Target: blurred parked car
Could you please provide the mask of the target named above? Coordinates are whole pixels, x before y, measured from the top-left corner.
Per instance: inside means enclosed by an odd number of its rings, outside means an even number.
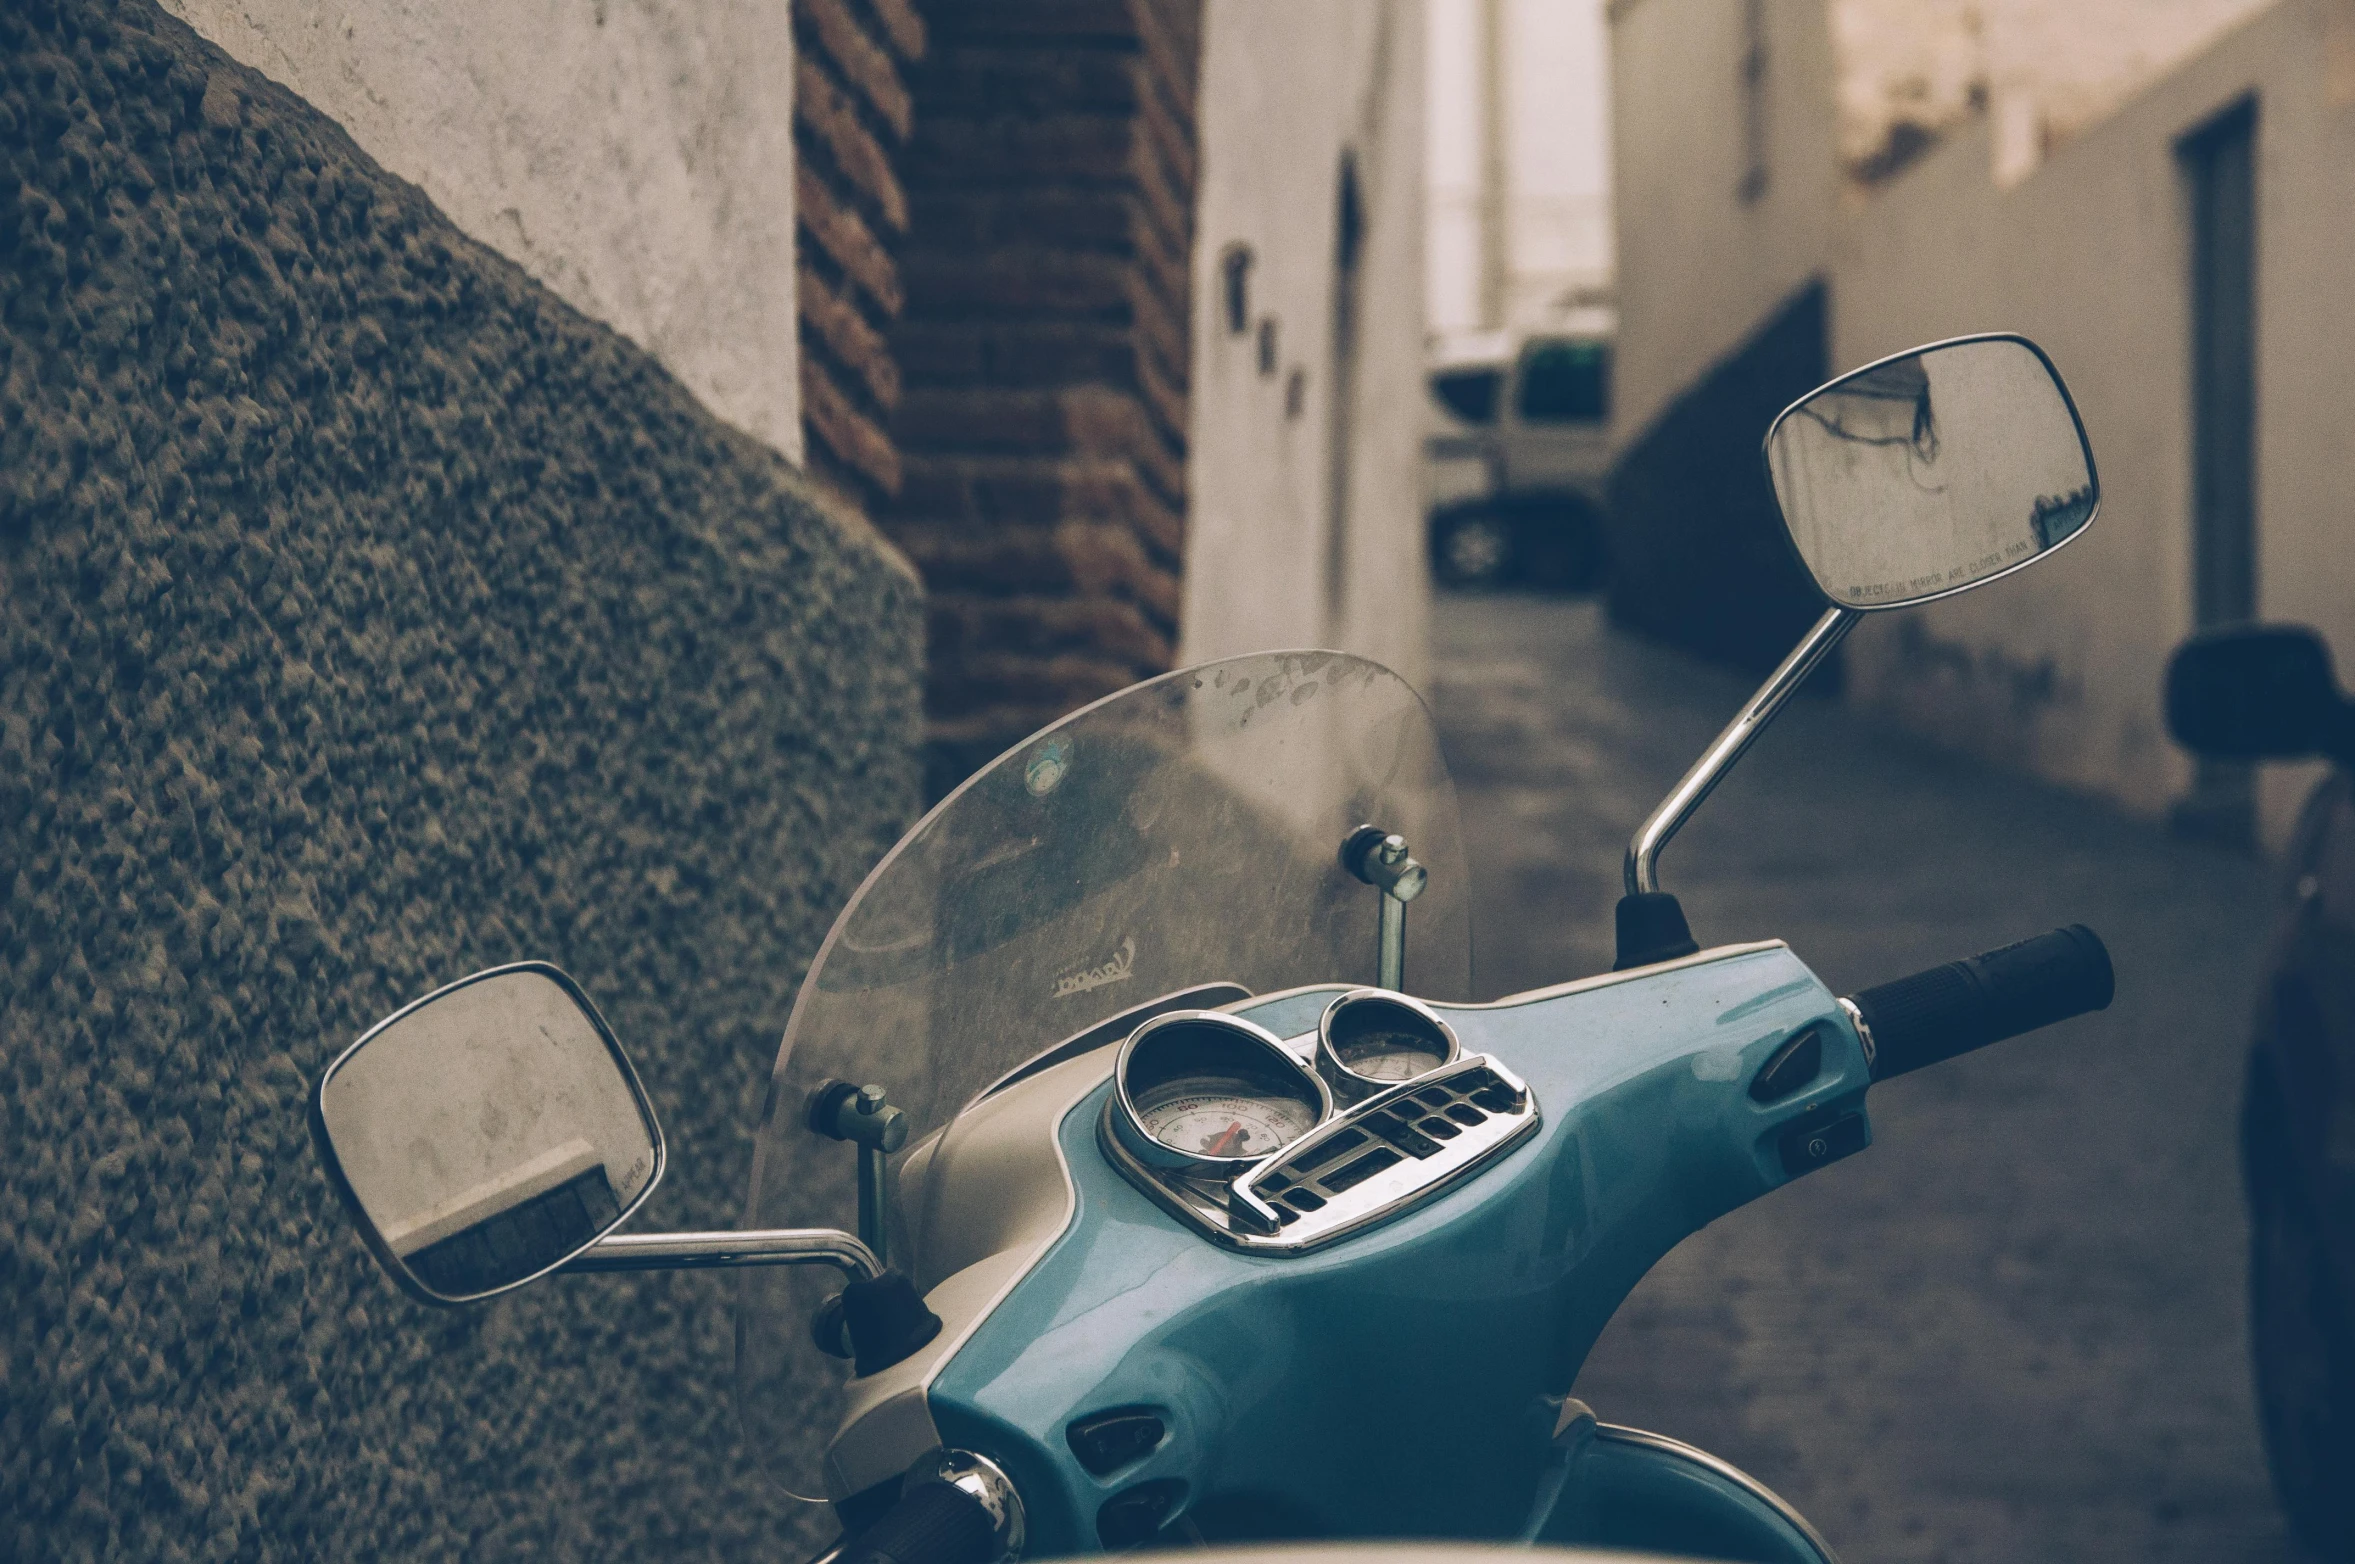
[[[1437,354],[1429,376],[1434,424],[1425,449],[1433,569],[1441,582],[1460,586],[1497,585],[1513,579],[1568,589],[1593,584],[1603,565],[1602,504],[1607,473],[1612,344],[1606,317],[1569,329],[1516,336],[1493,333],[1460,341]]]
[[[2355,1559],[2355,777],[2355,709],[2337,687],[2328,649],[2311,631],[2287,626],[2255,626],[2208,633],[2179,647],[2168,673],[2167,721],[2179,743],[2212,761],[2325,758],[2332,766],[2307,799],[2290,845],[2284,910],[2269,953],[2254,1028],[2242,1122],[2244,1180],[2251,1221],[2250,1318],[2257,1399],[2276,1490],[2300,1538],[2327,1559]]]

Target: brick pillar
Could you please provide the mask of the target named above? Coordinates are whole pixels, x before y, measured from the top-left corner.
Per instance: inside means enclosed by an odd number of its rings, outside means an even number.
[[[925,49],[924,26],[908,0],[794,0],[797,255],[796,259],[804,430],[809,468],[874,515],[901,486],[901,461],[888,432],[902,386],[887,334],[902,305],[902,283],[892,252],[908,225],[909,207],[894,161],[910,135],[914,110],[903,74]]]
[[[903,486],[882,521],[922,571],[930,595],[927,703],[928,784],[936,796],[1035,726],[1171,664],[1176,645],[1185,506],[1184,477],[1199,0],[926,0],[927,54],[912,76],[915,127],[902,167],[910,218],[902,265],[906,301],[893,339],[903,388],[896,431]]]

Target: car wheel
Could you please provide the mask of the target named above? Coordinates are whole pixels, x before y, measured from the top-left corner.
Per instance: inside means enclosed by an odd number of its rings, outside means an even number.
[[[1510,575],[1514,553],[1512,530],[1504,517],[1489,509],[1469,509],[1446,514],[1434,525],[1433,554],[1435,573],[1443,584],[1456,587],[1488,587],[1500,584]]]
[[[2279,1091],[2260,1060],[2253,1059],[2243,1125],[2247,1193],[2251,1222],[2250,1306],[2253,1367],[2260,1421],[2276,1491],[2295,1531],[2310,1548],[2329,1560],[2355,1557],[2355,1395],[2355,1324],[2333,1276],[2314,1205],[2289,1153],[2288,1126]]]

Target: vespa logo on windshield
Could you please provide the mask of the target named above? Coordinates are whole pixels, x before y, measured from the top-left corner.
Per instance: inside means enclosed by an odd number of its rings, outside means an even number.
[[[1101,964],[1059,978],[1055,983],[1052,997],[1062,998],[1086,992],[1126,980],[1131,976],[1135,952],[1134,938],[1125,936],[1117,952]]]

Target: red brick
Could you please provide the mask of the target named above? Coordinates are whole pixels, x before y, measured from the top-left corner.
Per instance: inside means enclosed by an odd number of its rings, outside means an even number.
[[[899,370],[882,332],[805,266],[798,269],[799,312],[805,348],[814,333],[835,360],[852,372],[873,402],[886,413],[898,402],[900,389]]]
[[[1135,57],[1122,52],[1047,50],[1025,44],[1008,47],[964,46],[928,68],[925,83],[927,112],[956,117],[1064,112],[1076,109],[1118,113],[1132,113],[1149,84]]]
[[[1195,71],[1199,46],[1199,0],[938,0],[929,9],[931,59],[916,86],[915,128],[902,164],[912,221],[900,271],[908,303],[892,338],[907,387],[893,427],[903,449],[907,485],[884,525],[921,569],[933,599],[932,671],[927,695],[931,739],[975,756],[1078,703],[1165,667],[1174,656],[1182,564]]]
[[[1182,447],[1174,449],[1160,435],[1143,404],[1135,397],[1106,387],[1077,387],[1062,395],[1066,425],[1076,448],[1124,457],[1134,463],[1147,483],[1174,497],[1183,495]]]
[[[1040,242],[1047,238],[1061,247],[1134,254],[1139,235],[1135,195],[1117,186],[1076,187],[1067,185],[980,186],[954,183],[911,190],[911,225],[922,234],[922,248]]]
[[[815,48],[903,140],[909,135],[912,116],[911,99],[887,50],[863,30],[843,0],[794,0],[797,48],[805,52]]]
[[[1128,115],[1067,112],[1032,120],[994,115],[919,119],[905,162],[911,182],[933,179],[1018,179],[1045,182],[1081,180],[1110,181],[1134,178],[1136,127]]]
[[[1033,245],[1000,248],[978,256],[959,257],[921,251],[909,254],[903,273],[925,319],[941,316],[999,318],[1009,310],[1058,319],[1097,317],[1119,321],[1129,318],[1134,287],[1133,265],[1119,257]]]
[[[1092,381],[1124,386],[1133,383],[1138,349],[1132,331],[1117,322],[1065,322],[1052,320],[992,321],[967,319],[904,322],[895,330],[894,341],[905,365],[928,365],[925,378],[942,387],[989,385],[1034,389]]]
[[[991,451],[1057,454],[1070,448],[1063,410],[1055,393],[1029,393],[993,390],[948,390],[911,384],[905,390],[894,425],[901,442],[911,450],[987,452]]]
[[[1028,498],[1008,494],[1004,476],[951,477],[919,458],[912,463],[891,535],[936,586],[997,593],[1022,591],[1121,591],[1150,605],[1158,616],[1175,624],[1182,523],[1176,513],[1142,488],[1124,465],[1103,464],[1096,494],[1073,493],[1050,472],[1039,473]],[[921,484],[932,490],[921,510],[906,497]]]
[[[1120,689],[1153,670],[1132,659],[1074,653],[1050,656],[975,651],[959,656],[943,655],[932,661],[927,680],[927,709],[941,715],[927,725],[930,732],[950,726],[939,719],[997,707],[1024,712],[1024,727],[1006,735],[1009,741],[1043,722]]]
[[[796,119],[824,149],[852,187],[871,202],[884,224],[895,232],[905,230],[907,223],[906,198],[888,156],[862,124],[848,97],[810,57],[798,54],[795,73]]]
[[[919,455],[903,456],[901,484],[896,501],[894,527],[905,525],[904,518],[919,517],[963,527],[981,520],[969,473],[960,466]]]
[[[1148,484],[1174,498],[1183,494],[1182,464],[1162,437],[1148,411],[1135,395],[1100,385],[1073,386],[1050,392],[910,387],[905,391],[895,426],[902,442],[911,452],[1058,456],[1079,453],[1121,458],[1133,463]]]
[[[999,675],[999,685],[1022,688],[1027,698],[973,704],[965,690],[930,687],[926,690],[929,708],[953,708],[953,713],[927,718],[926,739],[935,745],[976,746],[986,753],[1002,751],[1071,711],[1135,682],[1128,669],[1117,665],[1064,660],[1050,666],[1019,664]]]
[[[949,7],[935,6],[936,19],[944,8],[954,16],[957,41],[964,44],[1012,40],[1061,46],[1136,43],[1145,20],[1131,0],[991,0],[978,4],[955,0]],[[936,32],[946,31],[936,21]]]
[[[921,523],[896,517],[887,532],[930,583],[956,584],[959,590],[1017,594],[1027,591],[1058,591],[1072,588],[1068,559],[1056,543],[1053,527],[1026,528],[980,525],[969,514],[944,512],[943,519]]]
[[[1139,666],[1166,666],[1173,652],[1169,636],[1152,622],[1137,604],[1108,596],[1025,598],[953,596],[936,591],[930,599],[928,621],[931,644],[939,649],[964,648],[985,655],[1048,657],[1075,654],[1107,657]]]
[[[993,386],[1026,391],[1090,382],[1133,391],[1143,398],[1164,438],[1182,441],[1186,416],[1186,389],[1182,367],[1163,363],[1159,342],[1140,343],[1138,331],[1111,322],[1065,323],[1034,320],[996,324],[950,321],[903,322],[893,331],[893,346],[907,380],[946,390],[970,390]]]
[[[903,304],[903,287],[894,262],[851,206],[837,199],[818,172],[805,161],[799,161],[796,170],[797,221],[803,232],[886,317],[897,316]]]
[[[978,385],[993,380],[984,360],[985,335],[962,323],[944,323],[902,320],[893,327],[893,347],[907,383],[946,387]]]
[[[887,37],[899,58],[905,62],[914,62],[926,53],[927,41],[925,24],[906,0],[864,0],[865,8],[875,19],[882,34]]]
[[[1195,124],[1201,43],[1199,0],[1149,0],[1143,7],[1146,25],[1140,27],[1143,52],[1156,89],[1164,93],[1178,120],[1189,126]]]
[[[800,377],[805,431],[814,457],[828,461],[840,471],[856,478],[862,487],[886,496],[897,490],[900,478],[899,453],[884,431],[856,408],[835,382],[821,356],[804,350]]]

